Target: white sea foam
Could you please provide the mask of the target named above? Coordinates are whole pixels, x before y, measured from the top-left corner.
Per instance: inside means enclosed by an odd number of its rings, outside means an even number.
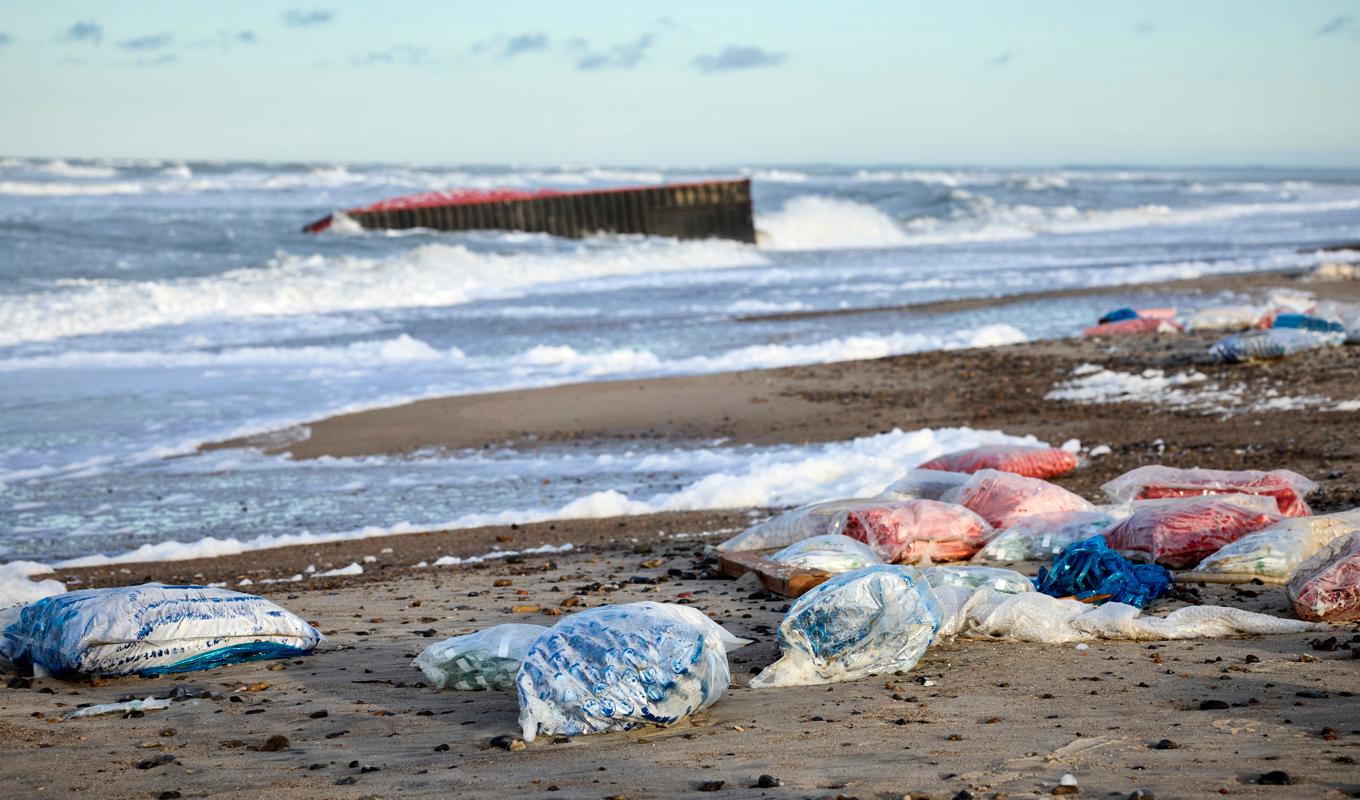
[[[66,586],[59,581],[51,579],[35,581],[29,578],[53,572],[51,568],[39,563],[28,561],[16,561],[0,564],[0,608],[29,603],[46,597],[66,592]]]
[[[86,196],[96,196],[140,194],[144,191],[144,185],[138,182],[128,181],[109,183],[65,183],[38,181],[0,181],[0,195],[7,195],[35,197]]]
[[[780,211],[758,215],[756,223],[759,232],[765,235],[760,246],[776,250],[807,250],[837,248],[867,248],[901,246],[910,243],[906,234],[891,217],[873,206],[845,199],[814,195],[797,197],[788,201]]]
[[[282,347],[249,347],[220,350],[158,351],[67,351],[56,355],[6,359],[0,359],[0,372],[39,369],[108,369],[218,367],[267,364],[292,364],[310,366],[366,367],[439,360],[462,361],[467,357],[457,348],[441,351],[418,339],[403,334],[390,339],[361,341],[338,347],[308,346],[288,348]]]

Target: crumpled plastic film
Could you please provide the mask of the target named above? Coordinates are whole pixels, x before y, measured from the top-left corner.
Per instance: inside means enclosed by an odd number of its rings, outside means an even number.
[[[851,537],[839,534],[832,534],[812,537],[796,543],[770,556],[770,560],[789,566],[817,570],[833,574],[838,574],[873,565],[883,563],[881,558],[867,545]]]
[[[1345,342],[1345,334],[1318,333],[1292,328],[1270,328],[1263,330],[1254,330],[1233,334],[1218,341],[1210,348],[1210,355],[1219,362],[1232,363],[1283,358],[1309,351],[1339,345]]]
[[[859,507],[880,505],[885,501],[877,499],[851,498],[814,503],[793,509],[757,523],[717,546],[718,551],[743,551],[782,548],[813,536],[842,533],[847,511]]]
[[[1068,511],[1033,515],[1022,518],[996,536],[973,557],[973,561],[1008,562],[1030,560],[1049,560],[1070,545],[1100,533],[1124,516],[1111,511]]]
[[[1003,530],[1023,518],[1038,514],[1068,511],[1093,511],[1095,506],[1083,498],[1061,487],[1043,480],[994,470],[981,470],[974,474],[967,483],[947,493],[941,500],[962,505],[976,513],[998,530]]]
[[[1035,591],[1035,587],[1029,578],[1014,570],[1002,568],[970,565],[937,565],[922,568],[921,572],[933,589],[949,586],[971,589],[987,587],[1006,594],[1015,594]]]
[[[919,468],[910,470],[901,478],[888,485],[879,496],[886,499],[901,500],[921,499],[930,500],[939,500],[942,495],[966,482],[970,478],[969,473]]]
[[[1305,620],[1323,620],[1331,622],[1360,620],[1360,534],[1352,534],[1332,541],[1301,565],[1286,585],[1286,591],[1298,615]]]
[[[1271,583],[1285,583],[1308,558],[1336,539],[1360,531],[1360,508],[1344,512],[1319,516],[1290,518],[1234,541],[1206,558],[1195,569],[1195,574],[1210,577],[1214,575],[1233,576],[1239,583],[1259,579]]]
[[[969,558],[994,536],[994,529],[981,517],[963,506],[933,500],[906,500],[853,509],[848,512],[843,529],[846,535],[866,543],[885,561],[892,563],[909,563],[962,560]]]
[[[508,623],[494,626],[469,634],[452,638],[430,645],[413,660],[412,664],[423,672],[432,688],[469,691],[494,689],[501,690],[513,688],[520,663],[532,642],[549,628],[540,625]]]
[[[1102,534],[1108,545],[1130,559],[1154,562],[1171,568],[1182,569],[1192,567],[1227,544],[1285,519],[1273,498],[1253,495],[1234,494],[1134,502],[1129,517],[1114,524]]]
[[[1171,582],[1170,573],[1164,568],[1154,564],[1135,564],[1108,547],[1102,537],[1097,536],[1068,546],[1048,568],[1041,567],[1034,582],[1038,592],[1055,597],[1071,597],[1095,603],[1116,602],[1142,608],[1168,592]]]
[[[1284,468],[1270,471],[1246,470],[1183,469],[1159,465],[1149,465],[1134,469],[1104,484],[1102,488],[1115,504],[1124,504],[1139,500],[1234,494],[1258,495],[1274,497],[1281,512],[1290,516],[1306,516],[1312,513],[1304,499],[1320,487],[1317,483],[1298,473]]]

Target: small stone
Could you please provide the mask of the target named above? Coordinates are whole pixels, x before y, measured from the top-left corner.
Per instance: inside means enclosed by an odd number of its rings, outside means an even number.
[[[147,770],[162,766],[171,763],[175,761],[175,756],[168,754],[161,754],[153,758],[142,761],[137,764],[136,768],[142,770]]]
[[[1152,745],[1153,749],[1164,750],[1178,749],[1179,745],[1171,739],[1163,739]]]
[[[547,607],[542,610],[543,615],[554,616],[559,616],[564,614],[563,608],[557,607]]]
[[[1072,785],[1057,785],[1051,791],[1051,795],[1074,795],[1079,793],[1079,787]]]
[[[1231,708],[1227,702],[1219,700],[1204,700],[1199,706],[1199,710],[1221,710]]]
[[[353,785],[357,782],[355,776],[346,776],[336,780],[334,785]]]
[[[526,744],[519,738],[509,735],[500,735],[490,740],[490,746],[497,747],[509,751],[517,751],[526,749]]]
[[[1295,692],[1297,697],[1308,699],[1326,699],[1330,697],[1329,693],[1325,691],[1309,690]]]
[[[1127,800],[1156,800],[1155,795],[1149,790],[1138,788],[1129,794]]]
[[[158,796],[158,800],[178,800],[183,796],[178,790],[167,790],[162,792]]]
[[[1253,654],[1249,654],[1244,658],[1244,662],[1249,664],[1254,663],[1258,663],[1262,660],[1259,657]]]
[[[511,607],[511,613],[535,613],[541,611],[541,606],[534,604],[518,604]]]
[[[448,752],[450,749],[450,745],[446,743],[435,746],[433,749],[434,752]]]
[[[159,731],[159,736],[168,738],[177,735],[177,730],[174,728],[166,728]]]
[[[24,677],[11,677],[6,681],[6,686],[11,689],[29,689],[32,685],[31,679]]]
[[[775,788],[783,785],[782,781],[769,774],[763,774],[759,776],[755,785],[758,788]]]
[[[309,719],[320,719],[327,718],[329,715],[327,710],[319,710],[313,712],[309,714]]]
[[[1320,733],[1322,739],[1329,741],[1335,741],[1338,737],[1338,733],[1334,728],[1328,727],[1324,727]]]
[[[701,782],[698,786],[698,791],[707,792],[712,792],[721,790],[725,784],[725,781],[719,780]]]
[[[280,735],[272,735],[265,740],[264,744],[259,747],[259,752],[276,752],[288,749],[290,746],[290,741],[286,736]]]
[[[1285,771],[1275,770],[1263,774],[1257,778],[1256,783],[1260,785],[1293,785],[1293,780]]]
[[[513,581],[508,578],[502,578],[494,580],[493,584],[494,587],[509,587],[513,585]]]

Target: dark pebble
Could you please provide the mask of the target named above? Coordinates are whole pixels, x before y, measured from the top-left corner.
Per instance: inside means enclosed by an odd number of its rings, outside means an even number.
[[[446,743],[438,745],[433,748],[434,752],[448,752],[451,746]]]
[[[1309,690],[1295,692],[1297,697],[1308,699],[1326,699],[1330,697],[1329,693],[1325,691]]]
[[[356,782],[356,778],[352,776],[347,776],[338,779],[335,781],[335,785],[354,785]]]
[[[1253,654],[1248,654],[1244,659],[1244,663],[1259,663],[1261,659],[1257,656]]]
[[[782,781],[769,774],[763,774],[758,777],[756,784],[756,788],[772,788],[782,786]]]
[[[1256,783],[1260,785],[1293,785],[1293,780],[1285,771],[1275,770],[1263,774],[1257,778]]]
[[[952,800],[974,800],[974,796],[969,790],[961,790],[953,796]]]
[[[272,735],[265,740],[264,744],[259,747],[259,752],[277,752],[290,748],[290,741],[286,736],[280,735]]]
[[[30,678],[20,677],[12,677],[6,681],[7,687],[11,689],[30,689],[32,685]]]
[[[1230,707],[1227,702],[1219,700],[1204,700],[1199,706],[1199,710],[1218,710],[1227,709]]]
[[[712,792],[721,790],[725,784],[725,781],[718,780],[701,782],[697,787],[699,791],[708,792]]]
[[[346,730],[339,730],[341,731],[336,731],[325,734],[325,739],[334,739],[345,735],[350,731]]]
[[[502,749],[509,751],[523,750],[526,746],[524,742],[516,737],[509,735],[500,735],[490,740],[490,745]]]
[[[329,717],[328,711],[324,710],[319,710],[309,714],[309,719],[321,719]]]
[[[1153,745],[1153,749],[1165,750],[1178,749],[1179,745],[1175,742],[1169,739],[1162,739]]]
[[[177,800],[183,796],[178,790],[168,790],[161,792],[158,796],[158,800]]]
[[[148,770],[171,763],[175,760],[175,756],[168,754],[162,754],[153,758],[147,759],[140,762],[136,765],[137,769],[144,770]]]
[[[1143,789],[1136,789],[1129,794],[1127,800],[1155,800],[1155,796],[1151,791]]]

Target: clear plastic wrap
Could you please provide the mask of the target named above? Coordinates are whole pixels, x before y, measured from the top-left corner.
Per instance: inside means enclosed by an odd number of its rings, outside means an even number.
[[[960,505],[930,500],[905,500],[849,510],[843,529],[844,534],[869,545],[884,561],[892,563],[916,563],[922,561],[941,561],[964,560],[976,553],[994,534],[993,528],[977,514]]]
[[[520,709],[519,721],[525,742],[534,740],[539,734],[572,736],[614,730],[625,730],[648,724],[669,725],[716,702],[726,692],[730,678],[726,653],[748,642],[734,636],[696,609],[674,604],[641,602],[596,608],[566,617],[532,642],[516,678]]]
[[[1155,333],[1174,333],[1183,331],[1182,326],[1173,319],[1140,317],[1100,324],[1083,330],[1083,336],[1090,337],[1133,335]]]
[[[895,500],[909,500],[914,499],[937,500],[945,493],[965,483],[970,477],[968,473],[919,468],[910,470],[901,478],[889,485],[878,497]]]
[[[1224,546],[1246,535],[1268,527],[1284,519],[1273,498],[1253,495],[1234,494],[1213,496],[1141,501],[1134,503],[1129,517],[1111,526],[1102,534],[1110,547],[1137,561],[1151,561],[1176,570],[1192,567]]]
[[[1044,594],[1056,597],[1070,597],[1096,604],[1111,602],[1122,603],[1142,608],[1167,593],[1171,584],[1170,574],[1165,568],[1155,564],[1134,564],[1107,545],[1103,537],[1096,536],[1069,546],[1055,559],[1050,567],[1041,567],[1035,582],[1036,589]]]
[[[921,572],[933,589],[949,586],[973,589],[988,587],[1004,594],[1014,594],[1035,591],[1035,587],[1029,578],[1014,570],[1002,568],[968,565],[940,565],[922,568]]]
[[[54,676],[92,675],[109,677],[136,674],[147,676],[204,670],[242,662],[299,656],[310,652],[323,637],[310,624],[275,604],[258,596],[204,586],[177,586],[149,583],[140,586],[81,590],[48,597],[7,613],[0,637],[0,653],[18,666]]]
[[[1201,309],[1191,316],[1188,322],[1188,328],[1193,331],[1238,331],[1250,329],[1255,325],[1262,315],[1262,309],[1250,306],[1219,306]]]
[[[838,574],[882,563],[882,559],[867,545],[851,537],[839,534],[828,534],[809,538],[796,543],[770,556],[771,560],[788,566],[818,570],[832,574]]]
[[[1083,498],[1047,481],[994,470],[982,470],[975,473],[968,482],[946,494],[941,500],[962,505],[976,513],[998,530],[1003,530],[1025,517],[1041,514],[1069,511],[1092,511],[1095,507]]]
[[[1360,534],[1352,534],[1331,541],[1301,565],[1286,584],[1286,591],[1297,614],[1301,619],[1336,622],[1360,620]]]
[[[1281,512],[1289,516],[1306,516],[1312,513],[1304,498],[1319,488],[1317,483],[1295,472],[1283,469],[1266,472],[1251,470],[1232,471],[1205,469],[1183,469],[1157,465],[1135,468],[1101,487],[1115,504],[1125,504],[1133,501],[1198,496],[1241,494],[1267,496],[1275,499]]]
[[[1196,575],[1209,579],[1217,578],[1231,582],[1246,582],[1257,579],[1270,583],[1285,583],[1306,560],[1334,540],[1360,531],[1360,508],[1336,514],[1288,519],[1234,541],[1206,558],[1195,569]]]
[[[926,462],[919,467],[923,470],[936,470],[972,474],[984,469],[992,469],[1040,479],[1060,476],[1076,469],[1079,464],[1076,455],[1065,450],[1043,446],[1017,445],[989,445],[946,454]]]
[[[1360,304],[1337,301],[1323,301],[1318,304],[1314,312],[1319,317],[1340,323],[1345,330],[1347,343],[1355,343],[1360,342]]]
[[[1048,560],[1060,553],[1069,545],[1089,538],[1100,533],[1123,516],[1105,511],[1066,511],[1033,515],[1018,520],[995,537],[973,557],[974,561],[1006,562],[1032,560]]]
[[[781,622],[778,633],[781,657],[756,676],[749,685],[754,688],[839,682],[912,668],[934,639],[940,625],[940,611],[927,581],[916,568],[897,565],[880,565],[836,576],[800,597]]]
[[[455,637],[430,645],[415,658],[411,665],[422,671],[433,688],[469,691],[494,689],[505,690],[513,688],[519,667],[531,643],[549,628],[540,625],[511,623],[493,626],[471,634]]]
[[[884,502],[880,499],[852,498],[813,503],[787,511],[753,525],[741,533],[717,546],[718,551],[744,551],[783,548],[813,536],[836,534],[843,532],[847,512],[853,508],[877,506]]]
[[[1210,348],[1210,355],[1220,362],[1234,363],[1282,358],[1313,350],[1342,344],[1346,338],[1344,334],[1320,334],[1293,328],[1272,328],[1262,330],[1254,330],[1233,334],[1218,341]]]

